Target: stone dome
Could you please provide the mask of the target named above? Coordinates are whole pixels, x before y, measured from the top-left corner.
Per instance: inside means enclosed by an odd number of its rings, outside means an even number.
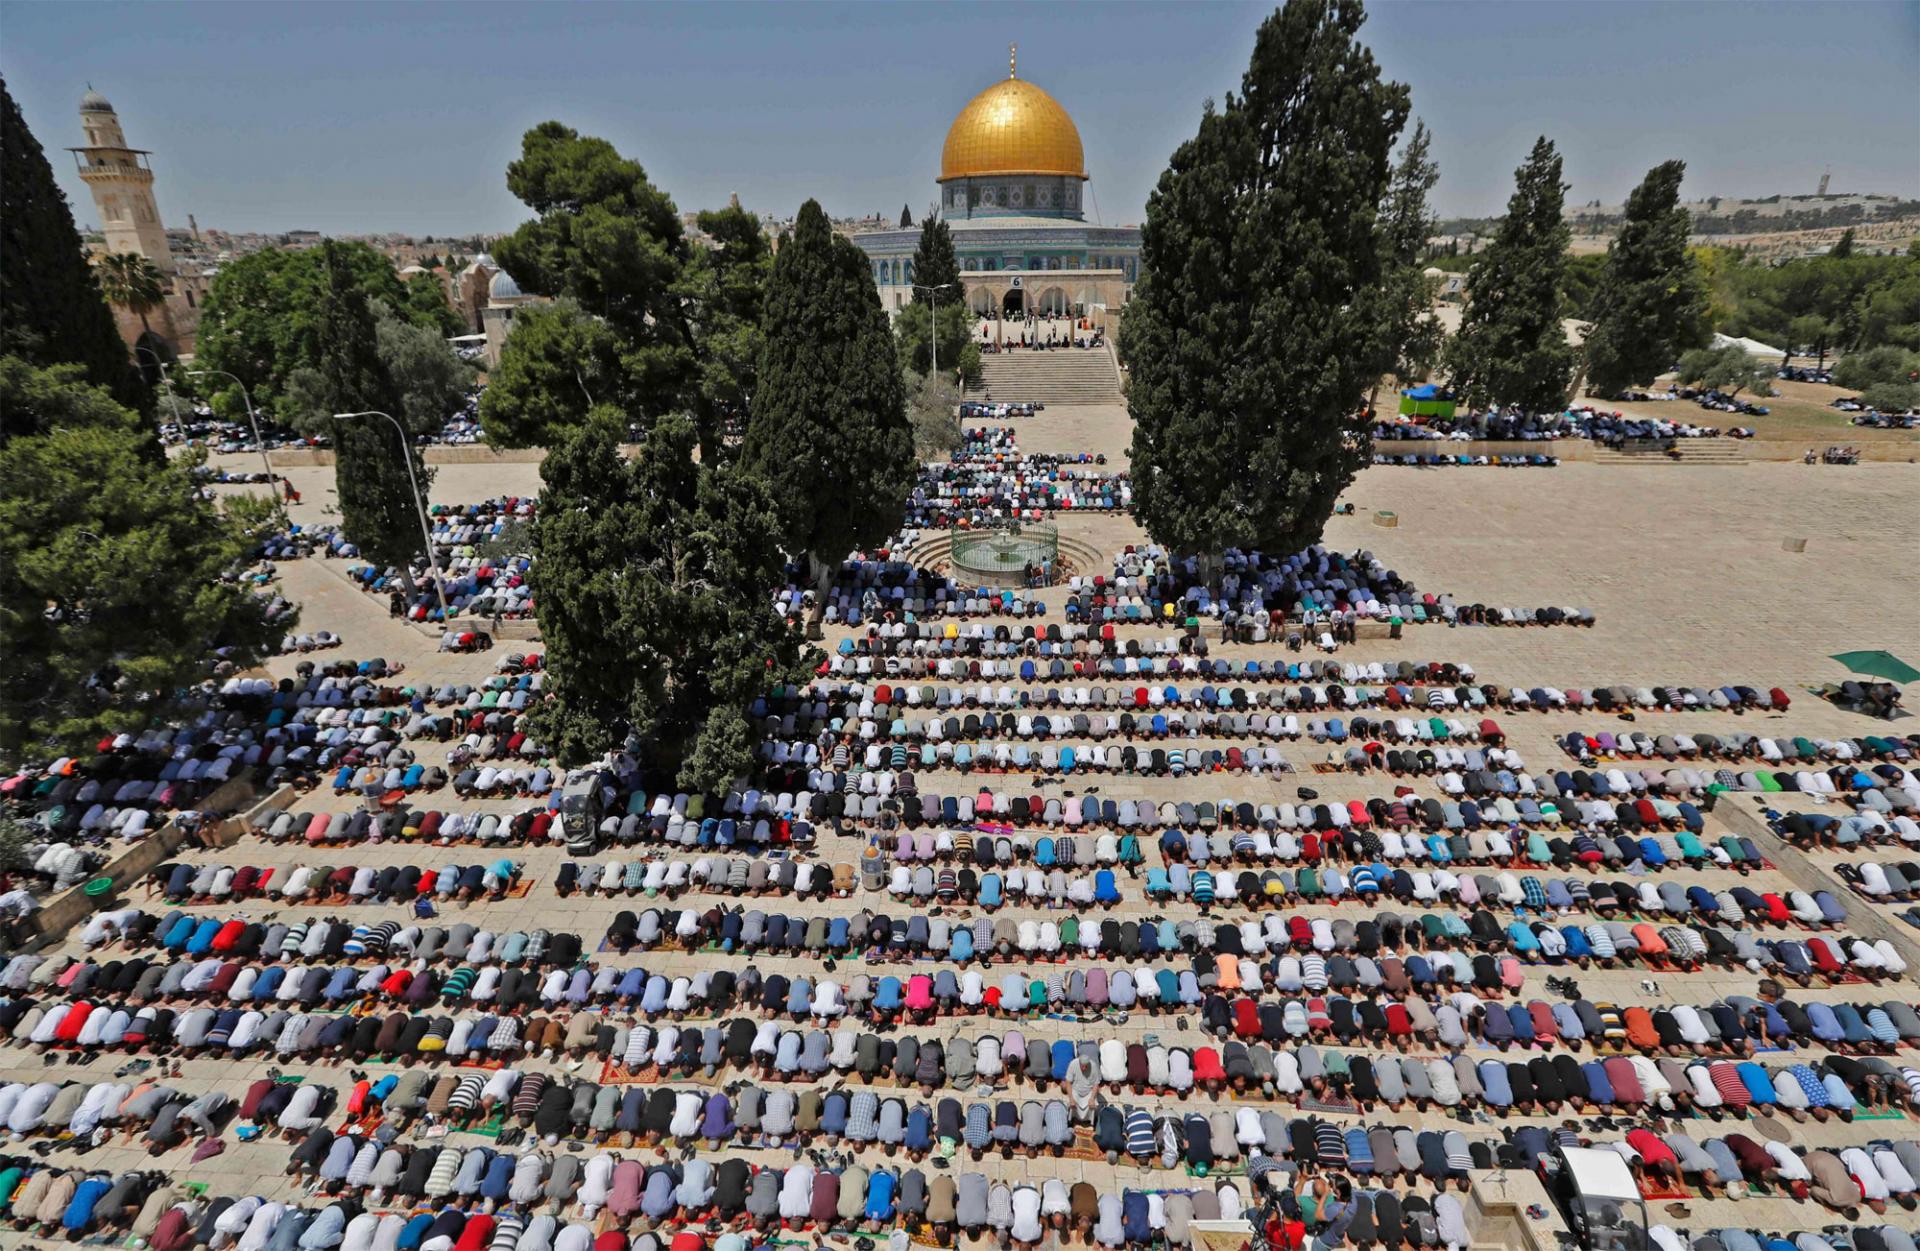
[[[1030,83],[1010,76],[981,92],[970,101],[951,124],[943,149],[940,182],[973,176],[1048,175],[1087,179],[1082,143],[1077,127],[1068,112],[1050,94]]]
[[[87,112],[110,113],[114,112],[113,107],[105,97],[96,91],[89,89],[83,96],[79,106],[81,112]]]

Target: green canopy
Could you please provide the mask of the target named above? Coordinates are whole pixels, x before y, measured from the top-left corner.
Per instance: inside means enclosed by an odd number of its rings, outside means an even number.
[[[1901,684],[1920,681],[1920,671],[1884,650],[1850,652],[1830,656],[1853,673],[1875,677]]]

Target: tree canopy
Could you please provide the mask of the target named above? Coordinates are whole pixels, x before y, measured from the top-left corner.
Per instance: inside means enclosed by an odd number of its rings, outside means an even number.
[[[621,414],[623,430],[629,422],[628,414],[644,410],[637,381],[629,372],[621,338],[605,321],[586,312],[573,300],[565,297],[550,304],[520,309],[498,365],[490,372],[488,386],[481,399],[480,417],[489,442],[502,447],[552,447],[597,406],[607,406]]]
[[[102,736],[134,731],[179,712],[184,690],[208,675],[214,648],[241,669],[255,664],[292,618],[268,622],[264,601],[242,582],[224,577],[240,565],[255,541],[200,494],[189,464],[150,456],[151,437],[136,414],[115,403],[105,389],[83,382],[80,364],[42,368],[10,355],[0,359],[0,406],[15,433],[0,446],[0,635],[7,639],[8,663],[0,668],[0,761],[11,763],[92,749]]]
[[[408,319],[419,326],[433,330],[444,339],[470,333],[472,328],[464,323],[449,301],[446,289],[435,275],[428,273],[416,275],[405,283],[406,313]]]
[[[680,284],[685,297],[700,358],[702,388],[710,408],[723,417],[744,420],[756,389],[765,293],[772,265],[772,250],[756,216],[736,204],[719,211],[703,211],[696,219],[701,230],[713,240],[713,247],[693,249]],[[702,454],[719,440],[702,431]]]
[[[400,395],[401,410],[396,414],[412,434],[435,432],[465,404],[477,378],[475,369],[452,352],[444,337],[432,326],[411,322],[383,302],[371,305],[375,318],[376,348]]]
[[[1831,352],[1851,353],[1885,345],[1920,350],[1920,257],[1911,253],[1894,256],[1803,257],[1770,266],[1718,249],[1712,273],[1715,299],[1726,309],[1717,328],[1730,335],[1750,337],[1793,351],[1824,356]]]
[[[834,231],[817,201],[802,205],[793,229],[777,253],[768,286],[759,382],[742,448],[743,462],[769,483],[786,551],[814,559],[817,569],[836,564],[854,550],[880,544],[898,529],[917,468],[892,330],[881,307],[865,253]]]
[[[722,427],[751,404],[761,350],[757,340],[770,252],[756,217],[738,206],[699,215],[699,227],[715,243],[711,249],[690,246],[672,201],[649,182],[642,166],[601,139],[581,135],[558,122],[546,122],[525,133],[521,156],[508,168],[508,188],[538,214],[493,247],[496,259],[526,292],[575,301],[581,313],[607,325],[618,348],[622,381],[616,401],[632,426],[643,430],[660,415],[681,410],[693,413],[703,455],[716,460],[727,454]],[[552,405],[524,390],[498,409],[493,423],[512,437],[553,439],[562,423],[580,421],[586,410]],[[551,353],[553,338],[527,335],[522,315],[503,349],[500,373],[514,379],[552,373],[556,360],[519,367],[514,358],[524,353]]]
[[[699,387],[691,331],[680,287],[690,252],[673,202],[650,183],[640,163],[623,157],[608,141],[583,135],[557,122],[544,122],[524,134],[521,155],[507,169],[508,189],[538,215],[495,244],[492,254],[525,292],[574,299],[583,310],[606,321],[619,334],[635,386],[631,417],[643,422],[684,406]]]
[[[927,303],[911,303],[894,315],[893,324],[901,359],[915,374],[924,375],[932,371],[936,347],[942,374],[954,374],[959,368],[962,351],[970,339],[973,322],[972,315],[964,305],[950,302],[950,294],[943,292],[936,314],[935,306]]]
[[[715,791],[752,767],[755,736],[744,709],[772,683],[796,680],[803,668],[800,636],[769,610],[770,595],[783,579],[783,560],[775,542],[771,499],[757,478],[735,467],[702,464],[694,459],[695,430],[688,416],[675,414],[657,420],[631,462],[620,458],[621,425],[598,414],[564,432],[544,462],[530,577],[546,647],[547,697],[528,713],[531,730],[569,765],[587,760],[637,735],[682,786]]]
[[[1902,413],[1920,406],[1920,353],[1890,345],[1885,345],[1850,355],[1837,362],[1833,371],[1833,378],[1836,385],[1860,392],[1861,398],[1880,412]]]
[[[1150,198],[1142,238],[1142,277],[1123,316],[1135,431],[1131,449],[1136,514],[1153,537],[1180,552],[1211,554],[1231,546],[1294,550],[1317,539],[1336,499],[1367,455],[1366,428],[1358,409],[1378,357],[1353,345],[1380,342],[1382,242],[1377,210],[1389,185],[1391,149],[1410,111],[1406,87],[1383,80],[1369,49],[1356,38],[1366,16],[1361,5],[1343,0],[1292,0],[1262,23],[1239,93],[1203,113],[1197,134],[1177,149]]]
[[[406,289],[387,257],[364,243],[327,240],[322,248],[299,251],[265,250],[247,255],[221,268],[204,303],[197,341],[197,358],[207,366],[242,378],[261,410],[287,421],[299,416],[299,406],[289,398],[288,381],[297,370],[321,368],[321,337],[328,303],[337,287],[351,287],[363,303],[377,300],[413,322],[439,329],[439,320],[410,303]],[[221,404],[223,411],[238,412],[242,407],[237,391]]]
[[[1591,393],[1611,397],[1630,387],[1646,386],[1673,365],[1682,352],[1705,345],[1710,337],[1707,294],[1696,263],[1688,249],[1691,215],[1678,201],[1685,163],[1674,159],[1655,166],[1629,196],[1619,234],[1608,249],[1606,264],[1592,301],[1593,321],[1586,334],[1587,386]]]
[[[1493,238],[1470,269],[1467,285],[1468,299],[1459,330],[1449,342],[1444,356],[1453,386],[1472,408],[1516,404],[1531,414],[1558,410],[1566,400],[1576,357],[1562,324],[1562,294],[1571,231],[1561,215],[1566,185],[1561,181],[1562,161],[1551,142],[1542,136],[1516,172],[1516,188]]]
[[[115,400],[142,410],[151,399],[115,326],[112,311],[102,297],[64,194],[56,183],[41,146],[27,126],[14,98],[0,79],[0,221],[0,351],[41,366],[77,363],[91,382],[107,387]]]

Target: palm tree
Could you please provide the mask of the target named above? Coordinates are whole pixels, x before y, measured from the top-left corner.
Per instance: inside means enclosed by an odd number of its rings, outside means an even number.
[[[112,305],[128,309],[140,318],[144,333],[151,333],[146,314],[150,310],[163,306],[165,299],[165,277],[149,259],[139,253],[123,252],[104,255],[95,263],[102,293]]]

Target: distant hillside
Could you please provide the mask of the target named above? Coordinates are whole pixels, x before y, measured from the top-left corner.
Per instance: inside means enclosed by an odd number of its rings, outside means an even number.
[[[1877,194],[1776,195],[1760,199],[1708,197],[1688,202],[1697,236],[1729,235],[1836,229],[1920,215],[1920,200]],[[1593,202],[1565,207],[1564,214],[1577,233],[1611,233],[1623,217],[1624,205]],[[1498,225],[1499,217],[1461,217],[1441,221],[1437,236],[1487,236]]]

